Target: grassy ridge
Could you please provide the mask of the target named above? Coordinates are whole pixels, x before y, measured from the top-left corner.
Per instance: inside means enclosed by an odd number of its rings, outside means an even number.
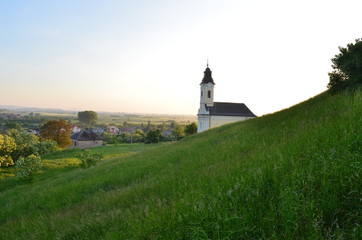
[[[323,94],[289,109],[267,116],[210,130],[179,142],[130,156],[110,159],[101,163],[96,167],[85,170],[73,169],[37,181],[31,185],[18,185],[0,193],[0,236],[4,239],[358,239],[361,234],[361,179],[362,127],[362,92],[354,94],[345,93],[332,96]]]

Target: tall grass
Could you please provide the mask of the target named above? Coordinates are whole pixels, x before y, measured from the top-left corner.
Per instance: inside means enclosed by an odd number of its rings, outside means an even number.
[[[325,93],[286,110],[259,118],[229,125],[207,131],[179,142],[120,158],[115,157],[102,162],[96,167],[85,170],[76,168],[40,179],[31,185],[17,185],[0,193],[0,236],[4,239],[359,239],[362,233],[361,222],[361,198],[362,106],[362,94],[359,90],[356,94],[344,93],[331,96]]]

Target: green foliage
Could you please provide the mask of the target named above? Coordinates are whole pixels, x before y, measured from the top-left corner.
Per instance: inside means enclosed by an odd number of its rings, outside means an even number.
[[[26,158],[31,155],[39,156],[53,152],[59,150],[57,143],[51,140],[40,141],[38,137],[30,133],[26,132],[22,132],[15,129],[11,129],[7,131],[7,135],[0,135],[0,166],[10,166],[17,162],[18,159],[22,158]]]
[[[12,160],[11,154],[16,148],[16,144],[14,139],[12,137],[5,135],[0,134],[0,167],[7,167],[13,165],[14,165],[13,158]]]
[[[80,154],[77,155],[81,163],[80,164],[81,168],[88,168],[92,166],[95,166],[97,162],[101,161],[104,157],[105,156],[101,153],[94,152],[87,150],[83,149]]]
[[[333,66],[333,71],[329,73],[330,83],[329,81],[328,87],[333,94],[341,90],[345,89],[349,89],[354,90],[358,86],[362,84],[362,39],[357,39],[355,44],[348,44],[346,48],[342,47],[339,47],[340,53],[336,55],[332,60]]]
[[[196,123],[194,122],[191,123],[185,126],[185,132],[186,136],[189,136],[197,133],[197,129],[198,127]]]
[[[130,143],[131,141],[131,133],[127,132],[123,132],[119,133],[116,137],[117,143]]]
[[[9,129],[15,129],[21,131],[24,129],[20,126],[20,124],[16,122],[6,122],[5,125],[6,128]]]
[[[53,140],[53,141],[57,142],[58,146],[63,149],[71,145],[72,143],[70,136],[71,134],[71,126],[65,120],[61,119],[59,120],[50,120],[43,124],[40,130],[41,136],[45,139]]]
[[[34,146],[37,148],[37,153],[41,156],[43,155],[52,153],[56,151],[59,151],[60,149],[55,141],[51,140],[43,140],[45,141],[41,141]]]
[[[34,173],[38,171],[39,171],[42,166],[41,162],[41,158],[39,156],[32,154],[26,157],[21,157],[17,160],[16,165],[16,166],[18,169],[16,176],[22,180],[31,182],[33,179]]]
[[[87,110],[89,111],[86,111],[78,112],[78,118],[79,122],[90,126],[95,125],[98,119],[98,116],[96,112]]]
[[[132,142],[135,143],[140,143],[144,142],[145,136],[144,132],[140,129],[136,129],[132,134]]]
[[[146,136],[145,139],[145,143],[147,144],[154,143],[158,143],[163,140],[162,139],[161,130],[157,129],[153,130],[150,130],[148,131]]]
[[[176,125],[174,129],[172,131],[172,135],[176,141],[178,141],[183,138],[184,138],[185,134],[185,127],[181,125]]]
[[[39,138],[33,134],[31,133],[15,130],[17,129],[12,129],[8,130],[7,135],[11,137],[15,140],[16,148],[11,154],[11,156],[14,160],[15,162],[21,157],[26,157],[32,154],[37,155],[39,155],[38,151],[37,144],[39,144]]]
[[[114,144],[118,143],[116,137],[116,135],[111,133],[105,132],[104,131],[101,135],[103,139],[103,142],[109,144]]]

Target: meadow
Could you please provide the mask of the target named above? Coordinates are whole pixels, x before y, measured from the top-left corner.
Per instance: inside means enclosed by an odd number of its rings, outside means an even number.
[[[116,152],[95,166],[85,170],[72,166],[39,173],[32,184],[13,182],[7,178],[1,180],[0,205],[0,239],[7,239],[358,239],[362,236],[361,205],[362,194],[361,169],[362,139],[362,90],[354,93],[346,92],[334,95],[324,93],[288,109],[262,117],[219,127],[184,139],[179,142],[162,145],[154,145],[147,150],[128,155]],[[71,160],[73,152],[58,153]],[[96,151],[109,151],[100,147]]]

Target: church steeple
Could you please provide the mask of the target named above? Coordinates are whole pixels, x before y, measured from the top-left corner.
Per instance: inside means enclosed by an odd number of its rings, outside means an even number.
[[[201,88],[200,101],[200,107],[199,114],[205,110],[206,112],[205,106],[206,106],[210,107],[214,105],[214,86],[215,84],[212,77],[212,73],[207,62],[207,67],[205,71],[204,72],[204,78],[203,78],[201,83],[200,84]]]
[[[207,63],[207,67],[204,72],[204,76],[202,80],[201,84],[203,83],[208,84],[206,83],[211,83],[215,85],[215,84],[212,77],[212,71],[210,70],[208,62]]]

